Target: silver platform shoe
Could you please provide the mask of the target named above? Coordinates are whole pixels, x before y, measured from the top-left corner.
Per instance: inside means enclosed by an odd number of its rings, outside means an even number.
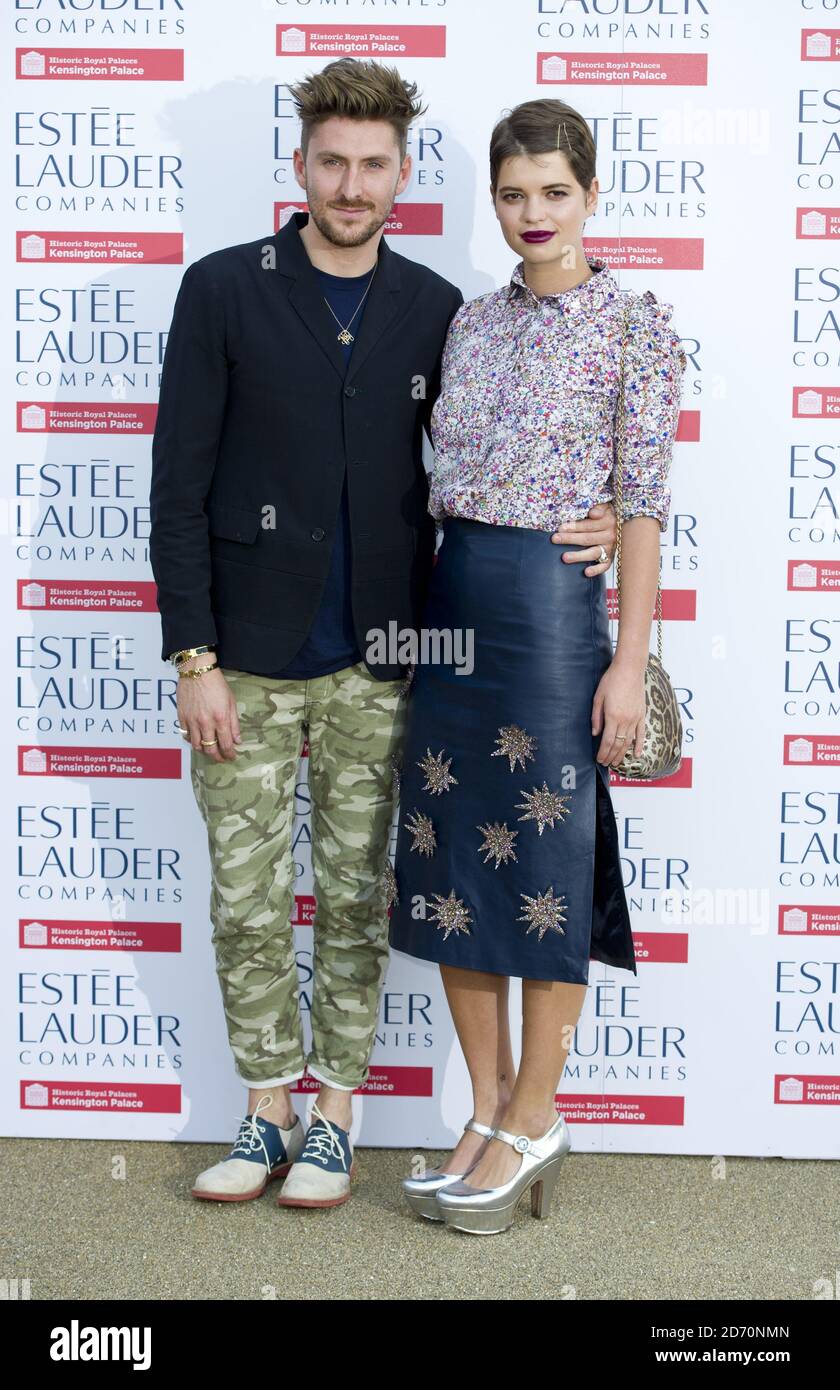
[[[430,1169],[424,1176],[417,1178],[407,1178],[402,1180],[402,1188],[408,1202],[419,1215],[434,1221],[442,1221],[443,1217],[437,1208],[436,1193],[439,1187],[461,1180],[467,1173],[441,1173],[439,1169]],[[471,1118],[464,1126],[464,1131],[471,1130],[482,1135],[488,1140],[496,1133],[493,1129]],[[478,1156],[473,1162],[478,1162]]]
[[[559,1115],[555,1123],[543,1137],[533,1140],[524,1135],[514,1135],[500,1129],[495,1130],[493,1137],[508,1143],[523,1157],[520,1168],[507,1183],[491,1188],[474,1188],[460,1180],[439,1187],[435,1196],[437,1206],[447,1225],[472,1233],[482,1234],[499,1233],[509,1229],[513,1223],[516,1206],[523,1193],[531,1189],[531,1215],[538,1217],[547,1216],[562,1161],[571,1148],[569,1131],[563,1116]]]

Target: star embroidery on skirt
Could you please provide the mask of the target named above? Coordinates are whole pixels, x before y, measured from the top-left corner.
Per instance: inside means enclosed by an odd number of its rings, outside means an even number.
[[[489,756],[508,756],[510,763],[510,771],[514,772],[516,762],[520,761],[522,765],[522,770],[526,770],[526,759],[534,760],[534,754],[533,750],[537,745],[537,740],[515,725],[499,727],[499,737],[495,740],[500,746]]]
[[[452,758],[443,763],[443,749],[436,757],[431,754],[431,750],[427,747],[427,755],[421,760],[416,763],[424,772],[426,780],[421,790],[427,790],[434,794],[438,794],[448,789],[451,784],[458,785],[458,780],[448,772]]]
[[[485,841],[479,848],[477,852],[481,854],[487,851],[484,863],[488,863],[490,858],[496,856],[495,869],[499,867],[500,862],[507,863],[509,858],[519,862],[513,848],[513,843],[519,832],[510,830],[506,823],[501,824],[495,823],[476,827],[485,837]]]
[[[421,811],[415,809],[410,817],[406,818],[406,828],[415,840],[411,847],[411,852],[417,850],[430,858],[436,848],[436,836],[433,824],[430,818]]]
[[[450,890],[449,898],[444,898],[439,894],[433,894],[437,905],[431,909],[432,913],[438,920],[438,926],[444,928],[444,941],[453,932],[471,935],[467,923],[473,922],[470,913],[463,901],[455,897],[454,890]]]
[[[532,793],[524,792],[524,803],[516,803],[516,809],[526,809],[526,814],[517,819],[522,820],[533,819],[537,826],[540,837],[547,823],[554,829],[554,818],[561,819],[570,813],[564,803],[570,801],[571,797],[551,792],[544,780],[542,790],[535,787]]]
[[[382,878],[386,893],[386,908],[390,909],[391,906],[399,902],[397,883],[394,869],[389,859],[386,863]]]
[[[558,924],[566,919],[564,907],[565,895],[561,894],[555,899],[553,886],[549,886],[545,893],[533,898],[523,893],[519,894],[528,904],[517,920],[530,922],[525,935],[537,930],[540,943],[548,930],[553,930],[564,936],[566,931]]]

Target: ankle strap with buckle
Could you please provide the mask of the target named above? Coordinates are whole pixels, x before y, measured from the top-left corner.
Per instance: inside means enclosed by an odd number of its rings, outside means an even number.
[[[473,1131],[488,1139],[494,1137],[496,1131],[492,1128],[472,1118],[465,1124],[464,1129]]]
[[[496,1129],[493,1137],[508,1143],[518,1152],[522,1154],[529,1153],[539,1158],[546,1157],[546,1151],[541,1145],[546,1136],[542,1136],[537,1140],[532,1140],[528,1135],[515,1135],[500,1129]]]

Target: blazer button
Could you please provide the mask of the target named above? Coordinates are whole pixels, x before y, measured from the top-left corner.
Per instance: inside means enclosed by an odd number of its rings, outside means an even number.
[[[355,396],[356,392],[356,388],[353,386],[346,386],[344,389],[344,393],[346,397],[351,397]]]
[[[311,532],[311,538],[315,541],[320,541],[324,539],[325,533],[324,528],[316,527]]]

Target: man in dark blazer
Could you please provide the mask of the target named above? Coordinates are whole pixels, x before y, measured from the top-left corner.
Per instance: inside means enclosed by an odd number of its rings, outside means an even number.
[[[372,659],[370,633],[418,629],[436,545],[421,444],[439,388],[443,340],[464,296],[440,275],[390,249],[381,230],[411,175],[406,129],[421,111],[414,86],[377,63],[342,58],[291,89],[302,121],[301,148],[294,152],[295,176],[307,195],[308,213],[296,212],[276,234],[207,254],[187,267],[178,291],[163,364],[151,483],[151,557],[162,622],[162,656],[177,662],[179,728],[191,745],[191,779],[209,834],[213,944],[237,1075],[249,1088],[248,1111],[229,1156],[198,1176],[194,1196],[246,1201],[286,1174],[281,1204],[332,1207],[350,1196],[352,1091],[366,1082],[388,956],[386,890],[394,767],[405,727],[404,664]],[[292,930],[295,872],[291,849],[297,767],[303,732],[308,735],[316,911],[313,925],[312,1049],[304,1051]],[[322,1084],[305,1136],[287,1088],[307,1071]],[[595,537],[610,544],[610,518]]]
[[[269,675],[289,664],[312,627],[329,569],[346,478],[352,551],[352,609],[361,649],[368,629],[386,629],[390,619],[411,628],[431,569],[436,524],[427,511],[428,487],[421,457],[422,434],[438,391],[441,351],[449,323],[464,297],[437,273],[394,252],[379,233],[360,249],[377,264],[348,363],[307,250],[308,213],[296,212],[276,235],[211,253],[187,267],[178,293],[165,357],[154,443],[152,560],[160,592],[163,658],[192,644],[217,644],[225,665]],[[404,677],[404,665],[365,663],[377,680]]]

